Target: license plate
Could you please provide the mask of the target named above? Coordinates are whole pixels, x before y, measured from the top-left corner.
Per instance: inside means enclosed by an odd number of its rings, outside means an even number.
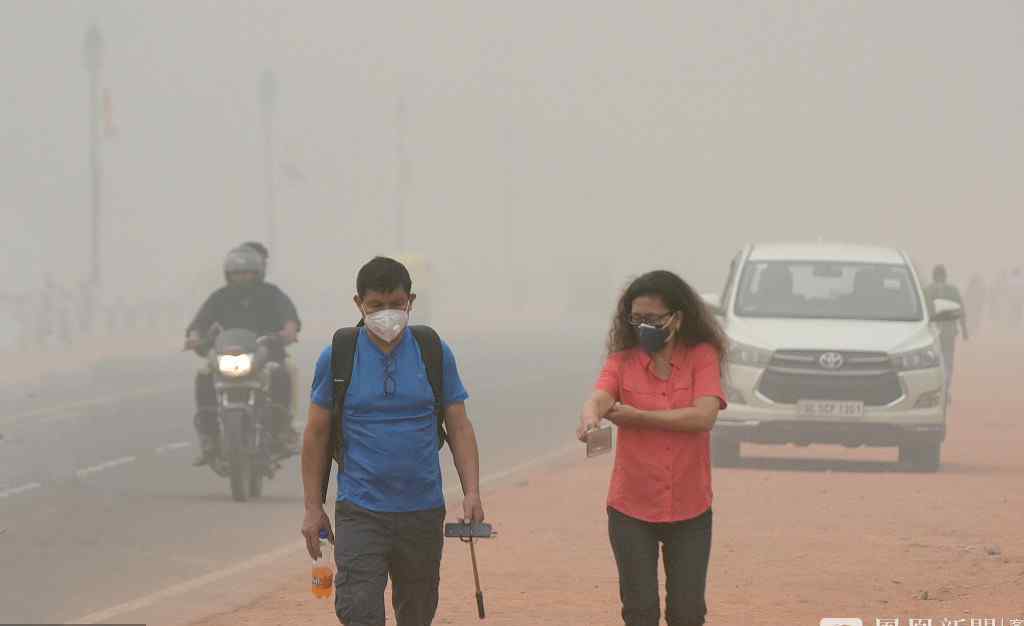
[[[844,418],[853,418],[862,417],[864,413],[864,403],[860,401],[834,401],[812,400],[802,400],[797,403],[797,415],[803,417]]]

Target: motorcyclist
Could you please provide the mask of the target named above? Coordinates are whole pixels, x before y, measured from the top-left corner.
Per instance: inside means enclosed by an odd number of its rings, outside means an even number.
[[[266,276],[269,272],[269,249],[259,241],[246,241],[239,246],[255,250],[262,257],[264,264],[264,283],[275,292],[280,301],[280,305],[284,308],[289,318],[298,322],[297,332],[301,330],[302,325],[296,308],[290,297],[275,284],[266,280]],[[297,402],[304,394],[295,360],[290,356],[286,355],[284,362],[291,384],[292,394],[291,392],[292,403]],[[291,406],[293,416],[296,407]],[[295,432],[296,442],[299,436]],[[289,421],[289,429],[292,426]]]
[[[247,329],[259,335],[279,335],[283,346],[295,342],[299,329],[299,322],[293,308],[286,307],[279,296],[280,290],[264,282],[265,266],[263,258],[254,250],[244,246],[231,250],[224,261],[224,273],[227,284],[211,294],[199,310],[186,332],[186,349],[198,350],[203,346],[203,341],[213,327]],[[217,456],[219,449],[219,425],[217,421],[217,400],[213,382],[213,373],[204,368],[197,373],[195,383],[196,411],[195,424],[200,444],[200,451],[194,462],[196,466],[205,465]],[[271,400],[275,404],[273,432],[274,446],[277,451],[294,453],[298,435],[291,427],[291,385],[285,368],[276,368],[271,377]],[[280,354],[270,356],[276,360],[284,360],[282,349]]]
[[[264,264],[264,282],[271,290],[275,292],[281,303],[293,320],[297,321],[298,325],[297,331],[301,331],[301,323],[295,305],[288,295],[276,285],[270,282],[265,280],[269,265],[269,251],[262,243],[255,241],[248,241],[241,244],[239,248],[248,248],[254,251],[261,256]]]

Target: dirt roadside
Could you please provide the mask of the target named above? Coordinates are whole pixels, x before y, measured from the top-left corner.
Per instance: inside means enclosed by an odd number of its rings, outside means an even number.
[[[826,616],[861,617],[867,625],[881,619],[931,618],[936,623],[971,625],[971,619],[1024,619],[1024,397],[1017,393],[1022,346],[968,345],[961,356],[942,472],[933,475],[906,473],[895,468],[895,450],[865,450],[744,447],[744,467],[714,470],[715,528],[708,596],[710,624],[816,624]],[[486,623],[500,625],[619,625],[617,578],[607,539],[603,507],[611,457],[583,461],[581,452],[497,486],[485,493],[486,512],[501,532],[497,539],[477,545],[488,612]],[[310,597],[307,562],[297,562],[280,569],[280,587],[251,605],[196,621],[195,626],[304,624],[337,624],[330,602]],[[457,542],[447,545],[442,572],[441,606],[435,624],[466,625],[477,623],[468,550]]]

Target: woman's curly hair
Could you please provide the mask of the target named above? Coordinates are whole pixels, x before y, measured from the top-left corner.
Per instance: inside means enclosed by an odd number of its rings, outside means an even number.
[[[688,347],[708,343],[716,349],[721,360],[726,356],[727,339],[718,322],[703,300],[690,285],[672,271],[658,270],[643,274],[631,282],[620,297],[608,337],[607,348],[609,355],[635,347],[638,343],[635,329],[628,323],[635,298],[646,296],[657,296],[670,311],[682,313],[682,322],[675,338],[676,342]]]

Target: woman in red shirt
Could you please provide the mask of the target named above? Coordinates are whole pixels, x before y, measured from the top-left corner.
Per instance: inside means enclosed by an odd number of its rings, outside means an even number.
[[[661,546],[666,574],[666,615],[669,626],[698,626],[706,623],[705,589],[711,542],[712,516],[709,436],[719,411],[727,406],[720,386],[720,363],[726,342],[719,325],[696,292],[678,276],[668,271],[653,271],[637,278],[622,294],[608,339],[608,356],[592,396],[583,406],[578,434],[581,440],[605,418],[618,426],[618,443],[607,503],[609,534],[619,573],[622,616],[626,626],[658,626],[660,618],[658,583],[658,551]]]

